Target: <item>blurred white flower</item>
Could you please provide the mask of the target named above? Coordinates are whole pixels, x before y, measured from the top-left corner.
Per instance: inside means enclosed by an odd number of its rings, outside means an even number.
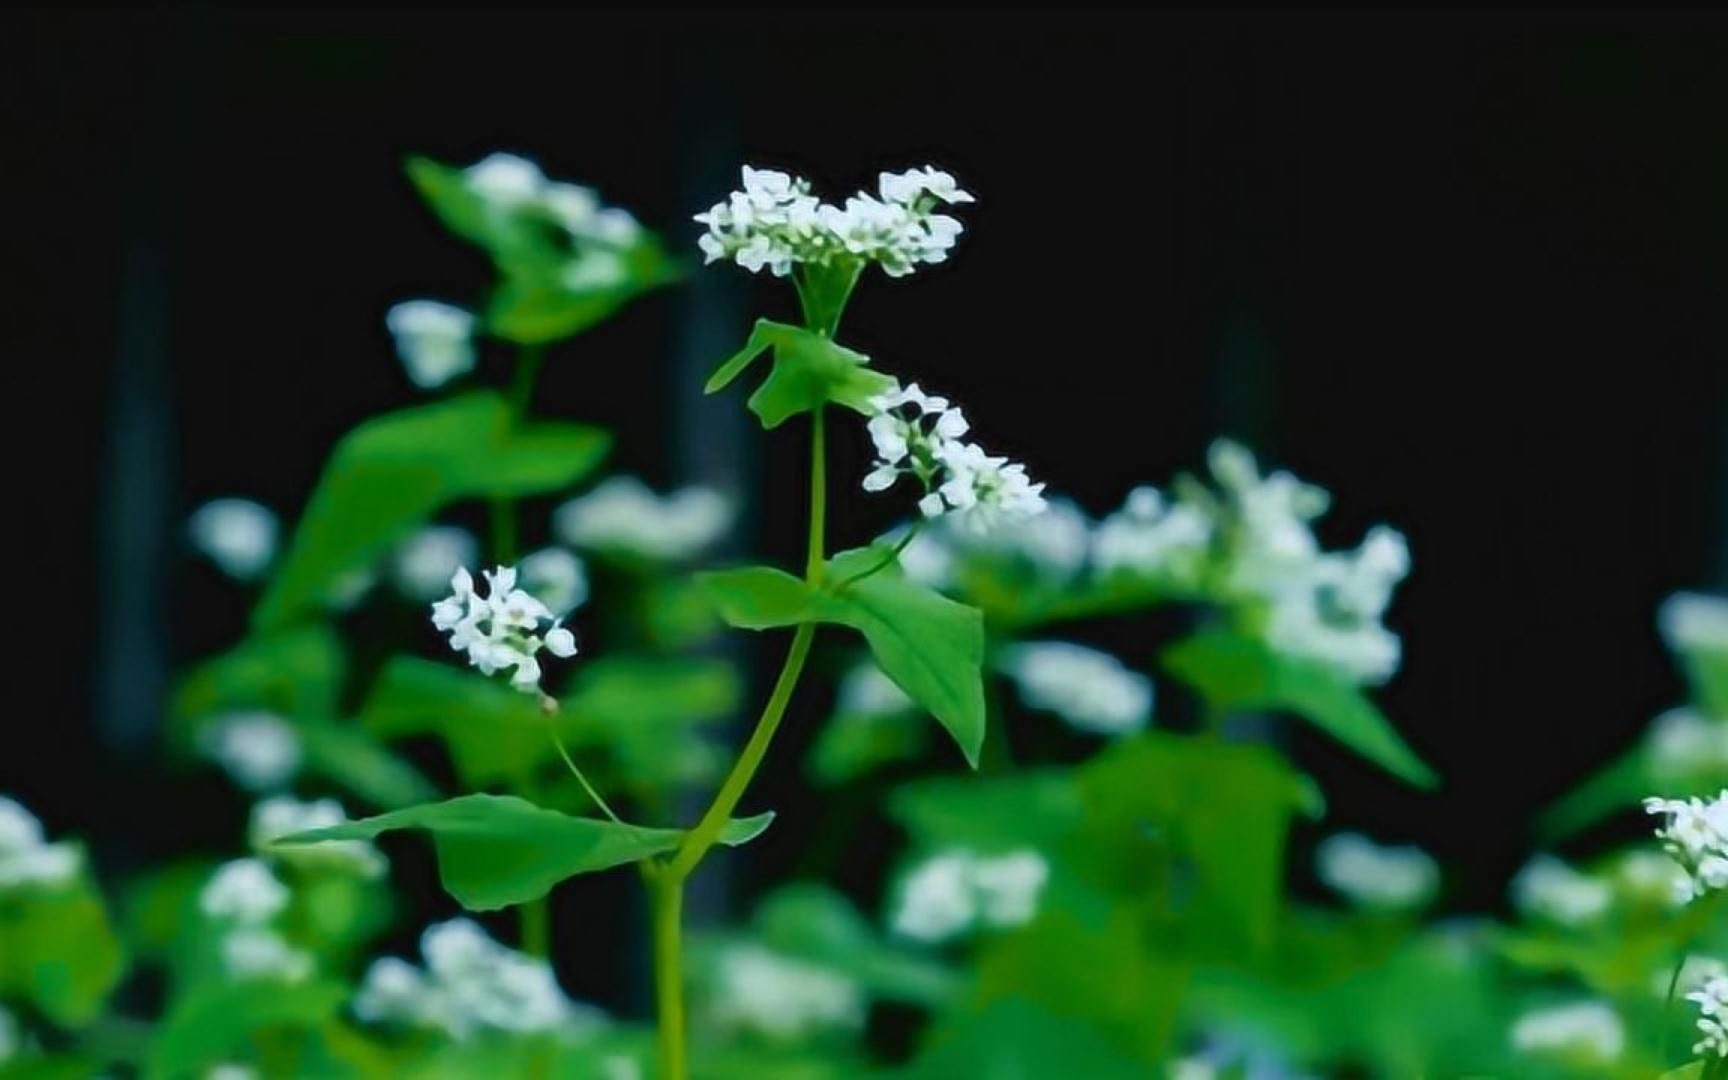
[[[1683,906],[1690,891],[1689,876],[1685,869],[1664,853],[1640,849],[1625,852],[1614,865],[1614,877],[1617,885],[1635,901],[1657,906]]]
[[[1665,712],[1655,720],[1649,737],[1653,768],[1660,777],[1682,777],[1698,775],[1714,775],[1728,771],[1728,721],[1710,719],[1691,708],[1677,708]]]
[[[203,1080],[262,1080],[262,1074],[254,1068],[245,1064],[230,1062],[224,1062],[213,1066],[203,1074]]]
[[[864,661],[851,668],[841,681],[837,698],[837,711],[872,716],[897,714],[916,708],[912,699],[873,662]]]
[[[1659,609],[1658,618],[1659,629],[1671,648],[1676,651],[1728,651],[1728,599],[1707,594],[1682,592],[1669,597]]]
[[[1700,1016],[1695,1025],[1703,1037],[1693,1047],[1693,1054],[1707,1057],[1728,1058],[1728,977],[1717,975],[1706,979],[1702,986],[1686,995],[1688,1000],[1698,1005]]]
[[[940,205],[975,201],[948,173],[929,167],[879,176],[878,195],[860,192],[847,198],[843,206],[821,203],[811,192],[809,182],[783,172],[742,167],[742,188],[694,219],[707,228],[697,242],[708,263],[726,259],[753,273],[766,269],[776,276],[787,276],[797,264],[824,265],[848,259],[877,264],[893,278],[911,273],[917,265],[943,262],[964,227],[958,218],[935,212]]]
[[[223,864],[206,884],[199,896],[200,909],[207,917],[255,926],[267,923],[286,909],[289,901],[289,891],[275,876],[264,862],[256,858],[243,858]]]
[[[1717,979],[1728,979],[1728,965],[1714,958],[1695,954],[1687,954],[1681,963],[1678,978],[1671,966],[1665,964],[1652,972],[1648,988],[1654,997],[1666,1000],[1670,986],[1702,988],[1705,984]]]
[[[1515,905],[1527,915],[1568,927],[1578,927],[1596,920],[1608,911],[1612,902],[1612,889],[1608,884],[1581,873],[1552,855],[1540,854],[1530,860],[1512,881],[1512,897]]]
[[[554,529],[563,540],[574,547],[627,554],[658,561],[688,561],[722,537],[732,522],[733,510],[727,499],[716,491],[694,486],[660,497],[634,477],[618,476],[607,479],[588,493],[566,502],[554,512]]]
[[[1118,735],[1144,728],[1151,716],[1154,699],[1153,682],[1146,676],[1128,669],[1114,657],[1094,649],[1067,642],[1031,642],[1010,647],[1003,653],[1004,669],[1016,682],[1021,698],[1032,708],[1053,712],[1074,727],[1097,734]]]
[[[1183,502],[1169,503],[1155,487],[1143,486],[1131,490],[1121,509],[1102,520],[1093,537],[1093,565],[1100,575],[1122,572],[1192,581],[1198,575],[1214,534],[1213,522],[1201,509]]]
[[[1372,684],[1383,682],[1396,672],[1401,658],[1400,639],[1380,623],[1396,583],[1408,572],[1409,562],[1402,535],[1382,526],[1374,529],[1354,555],[1331,553],[1314,555],[1303,572],[1296,572],[1267,590],[1269,614],[1265,637],[1275,647],[1287,654],[1317,659],[1339,669],[1357,681]]]
[[[233,978],[245,980],[271,980],[291,983],[303,981],[313,973],[314,961],[310,954],[291,945],[277,931],[259,927],[243,926],[227,932],[221,940],[221,953],[224,970]]]
[[[477,561],[479,556],[479,543],[468,530],[456,526],[436,525],[421,530],[398,546],[391,568],[393,580],[400,592],[409,599],[422,602],[431,602],[444,594],[452,578],[458,570]]]
[[[541,169],[534,163],[517,155],[499,152],[493,153],[465,170],[465,180],[470,191],[487,201],[509,207],[532,201],[539,198],[547,181]]]
[[[538,654],[543,648],[556,657],[569,658],[577,653],[576,639],[544,602],[517,586],[517,570],[509,566],[485,572],[489,594],[483,598],[475,590],[471,573],[461,567],[451,580],[452,595],[432,605],[432,622],[438,630],[449,633],[450,648],[467,654],[470,664],[488,676],[512,668],[511,685],[526,693],[541,694]]]
[[[1625,1044],[1624,1024],[1609,1003],[1598,1001],[1581,1001],[1574,1003],[1545,1007],[1527,1012],[1518,1018],[1512,1029],[1511,1038],[1514,1047],[1522,1052],[1583,1064],[1601,1065],[1616,1061],[1623,1052]]]
[[[524,1034],[557,1030],[578,1022],[593,1022],[594,1013],[579,1009],[563,994],[548,964],[498,944],[471,920],[460,918],[428,927],[421,939],[425,970],[394,957],[380,958],[370,967],[354,1001],[355,1014],[364,1022],[438,1029],[458,1040],[489,1032]]]
[[[1340,833],[1327,838],[1316,849],[1317,874],[1322,881],[1358,907],[1379,911],[1408,911],[1427,905],[1439,888],[1439,869],[1433,859],[1415,846],[1382,846],[1357,833]]]
[[[240,498],[219,498],[206,503],[193,512],[188,523],[189,536],[195,548],[207,557],[225,574],[239,581],[251,581],[261,577],[275,555],[278,533],[278,522],[274,513],[257,502]]]
[[[548,547],[525,556],[518,565],[519,576],[524,589],[542,600],[555,616],[563,618],[587,601],[589,594],[589,584],[585,565],[575,554],[563,548]]]
[[[800,1040],[825,1031],[858,1031],[865,1020],[865,1002],[858,984],[840,974],[755,945],[741,943],[724,946],[717,959],[715,991],[710,1005],[712,1022],[725,1029],[746,1031],[778,1041]]]
[[[0,795],[0,891],[31,886],[54,887],[68,883],[77,876],[82,861],[78,848],[70,843],[47,843],[40,822],[24,806],[9,798]]]
[[[895,934],[934,944],[969,932],[979,927],[1008,928],[1028,922],[1036,913],[1039,898],[1048,876],[1048,864],[1041,855],[1028,849],[989,857],[962,848],[942,852],[922,862],[902,879],[891,924]]]
[[[1728,886],[1728,788],[1710,800],[1692,798],[1684,800],[1649,797],[1644,802],[1646,813],[1663,816],[1663,822],[1655,831],[1665,850],[1688,874],[1679,887],[1679,897],[1688,901]]]
[[[281,717],[265,712],[241,712],[216,718],[200,733],[198,742],[203,753],[223,768],[240,787],[253,792],[279,790],[297,774],[304,758],[301,743],[293,726]]]
[[[250,842],[255,849],[281,861],[309,868],[327,869],[373,879],[382,876],[388,869],[387,859],[371,842],[362,840],[342,840],[272,847],[274,841],[286,835],[341,825],[350,819],[335,799],[325,798],[304,802],[289,796],[272,796],[253,806],[249,829]]]
[[[419,299],[399,303],[390,308],[386,316],[386,325],[394,339],[397,353],[411,381],[422,390],[435,389],[474,369],[476,354],[473,338],[476,320],[470,312],[439,301]]]

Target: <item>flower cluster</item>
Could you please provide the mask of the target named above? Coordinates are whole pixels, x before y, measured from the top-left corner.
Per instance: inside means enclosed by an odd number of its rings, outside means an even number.
[[[224,970],[233,978],[298,982],[310,976],[315,966],[311,955],[294,947],[271,925],[289,906],[290,892],[260,859],[248,858],[231,861],[219,867],[199,894],[199,906],[204,915],[221,927],[220,952]]]
[[[961,410],[952,406],[946,398],[925,394],[916,383],[870,399],[873,414],[867,425],[877,453],[875,466],[862,482],[866,491],[879,492],[893,486],[902,475],[910,476],[924,488],[918,507],[927,519],[950,514],[970,532],[986,533],[1005,519],[1039,514],[1046,508],[1042,483],[1030,483],[1023,465],[986,454],[978,445],[961,440],[970,428]]]
[[[1092,538],[1092,558],[1098,575],[1105,576],[1124,572],[1190,582],[1197,578],[1214,535],[1214,520],[1200,507],[1185,501],[1170,502],[1157,488],[1148,485],[1134,488],[1119,510],[1102,520]]]
[[[553,527],[559,537],[574,547],[667,562],[684,561],[694,557],[725,534],[733,519],[733,508],[723,494],[706,488],[691,487],[660,497],[634,477],[618,476],[607,479],[588,493],[564,503],[554,512]]]
[[[1690,708],[1677,708],[1664,713],[1656,719],[1649,736],[1651,762],[1655,775],[1665,780],[1695,777],[1716,777],[1728,773],[1728,722],[1709,718]]]
[[[1687,994],[1687,999],[1699,1006],[1700,1016],[1696,1023],[1703,1037],[1692,1047],[1695,1055],[1728,1058],[1728,977],[1717,975],[1708,979],[1697,989]]]
[[[736,943],[725,946],[716,957],[714,994],[709,1006],[710,1019],[720,1028],[751,1033],[774,1041],[794,1042],[824,1031],[855,1031],[862,1028],[867,1013],[860,986],[841,974],[754,944]]]
[[[419,389],[434,389],[472,370],[476,361],[476,352],[473,340],[476,320],[473,314],[460,308],[434,300],[418,299],[395,304],[386,314],[386,325],[394,340],[398,356],[411,380]]]
[[[473,579],[467,568],[459,568],[451,580],[452,595],[432,604],[432,622],[437,629],[448,633],[451,649],[467,653],[470,664],[488,675],[512,668],[511,684],[524,692],[539,693],[541,670],[537,657],[542,647],[557,657],[572,657],[577,651],[574,636],[542,601],[517,586],[517,569],[508,566],[485,572],[489,594],[483,598],[475,589]]]
[[[251,792],[277,791],[291,781],[302,765],[303,751],[299,737],[290,722],[272,713],[255,711],[218,716],[199,735],[199,748],[208,757],[222,767],[239,786]]]
[[[1005,670],[1016,681],[1021,697],[1029,707],[1055,713],[1074,727],[1097,734],[1114,735],[1138,730],[1147,724],[1153,710],[1154,691],[1151,679],[1128,669],[1113,656],[1081,645],[1055,641],[1025,643],[1013,647],[1003,655]]]
[[[902,880],[892,927],[901,936],[935,943],[969,932],[978,927],[1009,928],[1027,923],[1036,914],[1039,898],[1049,874],[1048,862],[1036,851],[1026,850],[988,857],[962,848],[941,853],[922,863]]]
[[[1689,901],[1710,892],[1728,887],[1728,788],[1712,799],[1693,798],[1684,800],[1651,797],[1643,801],[1646,813],[1663,816],[1664,821],[1655,831],[1664,849],[1688,874],[1679,887],[1681,899]]]
[[[891,278],[910,274],[918,265],[944,262],[964,227],[958,219],[935,211],[941,206],[974,202],[974,197],[960,188],[952,175],[929,166],[900,173],[880,173],[876,195],[859,191],[839,206],[820,202],[811,192],[810,182],[784,172],[742,167],[742,188],[694,219],[707,227],[698,244],[708,263],[728,259],[754,274],[766,268],[775,276],[786,277],[797,264],[826,265],[841,261],[878,264]]]
[[[297,833],[341,825],[350,820],[341,805],[331,797],[302,802],[290,796],[273,796],[254,805],[249,824],[249,838],[254,848],[279,860],[310,870],[325,870],[372,879],[382,877],[388,870],[388,860],[371,842],[363,840],[339,840],[316,843],[275,846],[275,840]]]
[[[370,966],[352,1005],[355,1013],[364,1022],[439,1030],[458,1040],[492,1032],[523,1034],[559,1030],[584,1019],[584,1013],[565,996],[548,965],[497,943],[472,921],[460,918],[430,926],[420,938],[424,969],[396,957],[379,958]]]
[[[549,179],[536,163],[510,153],[493,153],[464,171],[465,186],[494,213],[536,212],[544,215],[567,231],[572,240],[621,248],[634,243],[644,234],[641,226],[627,210],[605,206],[592,188]]]
[[[1658,613],[1659,628],[1671,648],[1677,652],[1728,652],[1728,599],[1706,594],[1681,592],[1675,594],[1665,601]]]
[[[1439,868],[1431,857],[1415,846],[1380,846],[1360,834],[1342,833],[1327,838],[1316,848],[1316,867],[1319,879],[1360,908],[1375,911],[1407,911],[1422,907],[1435,896],[1439,883]]]
[[[1593,922],[1608,911],[1613,901],[1613,890],[1608,884],[1580,872],[1552,855],[1541,854],[1531,860],[1512,881],[1512,897],[1515,905],[1527,915],[1567,927],[1577,927]]]
[[[48,843],[39,820],[20,804],[9,798],[0,795],[0,890],[30,886],[58,886],[70,882],[78,873],[80,862],[79,850],[68,842]]]
[[[257,580],[269,566],[275,554],[279,528],[276,515],[258,502],[241,498],[228,497],[213,500],[200,506],[189,518],[188,531],[192,544],[225,574],[239,581]]]
[[[1599,1065],[1617,1060],[1625,1049],[1625,1026],[1617,1012],[1605,1002],[1589,1000],[1533,1010],[1520,1017],[1512,1028],[1511,1039],[1515,1048],[1524,1052],[1555,1058],[1568,1063]]]

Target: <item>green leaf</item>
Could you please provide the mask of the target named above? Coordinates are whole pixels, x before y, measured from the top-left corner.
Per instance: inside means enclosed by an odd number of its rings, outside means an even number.
[[[254,624],[260,630],[276,630],[323,609],[345,576],[365,570],[386,551],[447,504],[465,498],[530,495],[555,491],[574,483],[597,467],[606,452],[609,437],[596,429],[561,423],[510,424],[508,407],[496,393],[478,392],[378,417],[359,426],[337,444],[286,553],[255,613]]]
[[[334,1016],[349,993],[345,985],[326,981],[287,984],[269,979],[237,982],[214,982],[199,986],[177,1000],[152,1038],[146,1074],[152,1080],[170,1080],[203,1075],[206,1070],[268,1029],[312,1029]]]
[[[1147,1065],[1120,1052],[1088,1022],[1073,1016],[1070,1008],[1051,1009],[1010,997],[978,1012],[960,1015],[937,1027],[926,1047],[911,1064],[891,1075],[902,1080],[1031,1080],[1035,1078],[1072,1077],[1088,1080],[1140,1080],[1152,1074]]]
[[[486,327],[499,337],[523,345],[544,345],[576,335],[609,318],[645,290],[634,280],[627,279],[614,286],[579,292],[518,280],[507,280],[499,286],[489,302],[486,314]]]
[[[895,379],[868,366],[869,358],[812,331],[764,319],[758,321],[744,347],[721,365],[709,379],[705,391],[712,394],[730,384],[761,354],[771,349],[775,355],[772,372],[747,402],[765,429],[773,429],[794,416],[831,402],[868,415],[870,399],[895,387]]]
[[[331,780],[376,806],[392,809],[404,807],[438,798],[438,789],[418,770],[393,754],[362,729],[342,724],[305,724],[298,730],[308,770]]]
[[[849,900],[829,887],[809,882],[784,887],[763,900],[753,920],[760,940],[775,951],[838,972],[877,997],[934,1007],[954,995],[959,981],[952,971],[919,955],[884,944]]]
[[[696,580],[728,624],[738,628],[756,630],[787,626],[810,620],[820,599],[806,582],[783,571],[768,567],[747,567],[738,569],[696,574]]]
[[[112,929],[101,898],[86,874],[64,885],[27,885],[0,896],[0,998],[22,998],[61,1025],[81,1026],[95,1019],[126,968],[121,946]]]
[[[1263,709],[1289,712],[1306,720],[1391,773],[1418,787],[1436,788],[1439,778],[1412,750],[1388,720],[1358,687],[1328,667],[1283,656],[1260,641],[1222,630],[1202,631],[1175,643],[1163,651],[1161,661],[1171,674],[1196,688],[1214,712]]]
[[[346,664],[341,644],[329,626],[313,624],[278,633],[252,636],[227,652],[197,664],[175,687],[170,707],[175,741],[183,751],[193,749],[202,722],[220,713],[252,709],[267,711],[296,720],[327,721],[335,717]]]
[[[469,795],[285,837],[278,844],[312,843],[324,840],[370,840],[387,831],[416,828],[432,833],[443,885],[459,902],[471,910],[492,910],[537,899],[566,878],[638,861],[674,850],[683,839],[684,831],[617,824],[608,820],[572,816],[548,810],[513,796]],[[730,822],[722,832],[720,841],[734,847],[760,836],[773,819],[772,812]]]
[[[1063,768],[1025,769],[1009,775],[969,777],[938,777],[916,781],[897,787],[888,800],[888,812],[926,849],[965,848],[986,853],[1003,853],[1031,846],[1049,852],[1058,852],[1067,836],[1081,824],[1083,806],[1073,773]]]

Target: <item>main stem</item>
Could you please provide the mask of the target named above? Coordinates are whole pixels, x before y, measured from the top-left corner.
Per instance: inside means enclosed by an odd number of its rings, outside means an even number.
[[[686,1080],[688,1067],[685,1041],[681,957],[681,913],[683,884],[715,844],[762,763],[780,725],[807,660],[815,632],[814,623],[798,624],[785,660],[754,730],[706,811],[669,862],[644,869],[653,904],[654,963],[659,1020],[660,1080]],[[820,406],[812,413],[810,507],[805,580],[818,585],[825,565],[826,463],[824,411]]]

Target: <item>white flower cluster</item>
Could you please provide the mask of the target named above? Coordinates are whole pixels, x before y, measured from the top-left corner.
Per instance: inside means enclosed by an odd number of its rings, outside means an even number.
[[[897,907],[891,921],[893,930],[901,936],[932,943],[947,940],[980,927],[1009,928],[1025,924],[1036,914],[1039,898],[1050,872],[1045,858],[1031,849],[989,857],[963,848],[940,853],[919,865],[900,882]]]
[[[1357,833],[1342,833],[1327,838],[1316,848],[1316,866],[1319,879],[1361,909],[1386,912],[1409,911],[1426,905],[1436,894],[1439,884],[1439,868],[1430,856],[1415,846],[1382,846]]]
[[[1121,572],[1191,581],[1199,575],[1214,535],[1214,522],[1203,509],[1185,501],[1171,502],[1154,486],[1139,486],[1130,492],[1121,509],[1102,520],[1092,539],[1092,557],[1097,574],[1105,576]]]
[[[1717,776],[1728,772],[1728,722],[1707,718],[1691,708],[1677,708],[1664,713],[1656,719],[1649,737],[1653,768],[1657,776],[1665,778],[1700,776]]]
[[[1682,592],[1671,596],[1661,607],[1658,614],[1659,629],[1671,648],[1678,652],[1702,651],[1709,652],[1728,652],[1728,599],[1707,594]]]
[[[538,212],[564,228],[574,242],[620,248],[635,244],[643,235],[642,226],[624,209],[604,206],[595,190],[566,182],[550,180],[534,162],[510,153],[494,153],[464,170],[467,187],[495,213]],[[597,272],[578,258],[566,274],[566,286],[576,287],[589,282],[567,279],[589,277]]]
[[[949,514],[968,531],[985,534],[1005,520],[1040,514],[1046,508],[1042,483],[1030,483],[1022,464],[986,454],[978,445],[960,439],[970,428],[960,409],[951,406],[947,399],[926,394],[915,383],[870,399],[874,413],[867,425],[877,453],[875,467],[862,481],[866,491],[879,492],[889,488],[903,475],[912,477],[925,491],[917,506],[927,519]]]
[[[1728,977],[1717,975],[1706,980],[1702,986],[1685,996],[1699,1006],[1700,1016],[1696,1024],[1703,1037],[1692,1047],[1695,1055],[1728,1058]]]
[[[1525,1013],[1513,1024],[1511,1041],[1518,1051],[1559,1059],[1570,1063],[1599,1065],[1613,1062],[1622,1055],[1625,1045],[1625,1027],[1617,1012],[1606,1002],[1590,1000],[1541,1008]]]
[[[1578,871],[1553,855],[1541,854],[1533,858],[1512,881],[1512,896],[1514,904],[1527,915],[1546,920],[1565,927],[1579,927],[1595,921],[1608,911],[1613,902],[1613,891],[1610,885]]]
[[[386,314],[386,325],[393,338],[397,353],[411,381],[421,390],[435,389],[473,369],[477,360],[474,342],[475,318],[469,311],[427,298],[396,303]]]
[[[412,600],[429,603],[443,596],[456,571],[479,560],[480,549],[477,540],[468,530],[456,526],[434,525],[420,530],[397,546],[390,566],[391,578],[402,595]]]
[[[68,842],[48,843],[39,820],[19,803],[0,795],[0,891],[31,886],[53,887],[68,883],[76,877],[81,861],[78,849]]]
[[[558,536],[573,547],[638,556],[662,563],[691,559],[723,536],[732,523],[733,507],[720,492],[693,486],[661,497],[634,477],[616,476],[607,479],[586,494],[566,502],[555,511],[553,523]]]
[[[1029,707],[1054,713],[1077,729],[1103,735],[1117,735],[1139,730],[1149,722],[1154,702],[1153,682],[1145,675],[1129,670],[1112,655],[1077,644],[1051,641],[1022,643],[1007,650],[1003,656],[1005,670],[1016,682],[1022,699]]]
[[[824,265],[844,260],[878,264],[889,277],[909,275],[918,265],[944,262],[964,227],[958,219],[935,211],[941,206],[974,202],[974,197],[960,188],[952,175],[932,167],[879,175],[877,195],[858,192],[839,207],[821,202],[812,194],[809,182],[784,172],[742,167],[742,188],[694,219],[707,227],[698,244],[708,263],[728,259],[754,274],[766,268],[775,276],[786,277],[796,264]]]
[[[1679,886],[1679,898],[1688,902],[1705,894],[1728,887],[1728,788],[1709,800],[1694,798],[1683,800],[1652,797],[1644,801],[1645,812],[1665,819],[1655,832],[1665,850],[1688,874]]]
[[[725,946],[716,958],[715,989],[709,1007],[710,1018],[719,1028],[756,1034],[775,1041],[795,1042],[826,1031],[855,1031],[862,1028],[866,1015],[865,1002],[858,984],[843,975],[753,944],[738,943]]]
[[[224,769],[239,786],[251,792],[280,790],[293,779],[303,763],[303,751],[299,737],[291,723],[274,714],[257,710],[215,717],[199,734],[199,750]]]
[[[253,808],[249,825],[249,839],[255,849],[280,861],[308,869],[350,874],[369,879],[379,878],[388,871],[388,860],[371,842],[363,840],[342,840],[274,847],[274,841],[291,834],[341,825],[350,820],[340,804],[329,797],[304,802],[289,796],[274,796],[257,803]]]
[[[1643,849],[1635,849],[1623,852],[1613,865],[1613,882],[1630,904],[1639,906],[1665,908],[1685,905],[1690,875],[1671,858],[1660,852]]]
[[[537,657],[542,647],[556,657],[573,657],[578,649],[573,635],[541,600],[517,586],[517,569],[508,566],[485,572],[489,593],[484,598],[475,591],[473,577],[466,568],[459,568],[451,580],[452,595],[432,604],[432,622],[438,630],[449,633],[450,648],[467,653],[470,664],[487,675],[512,668],[511,685],[527,693],[539,693],[541,670]]]
[[[291,982],[301,981],[313,974],[314,962],[310,954],[294,947],[271,925],[288,907],[290,892],[260,859],[248,858],[231,861],[219,867],[200,893],[199,903],[202,913],[221,927],[220,951],[224,970],[235,979],[263,979]]]
[[[837,697],[837,712],[869,716],[887,716],[906,712],[916,708],[915,702],[874,663],[867,661],[856,665],[842,678]]]
[[[1091,541],[1091,522],[1073,501],[1061,497],[1047,499],[1043,512],[1002,521],[997,527],[983,534],[952,526],[953,514],[929,521],[901,553],[900,564],[909,578],[934,588],[954,587],[964,562],[975,559],[1009,566],[1014,573],[1027,575],[1041,583],[1060,588],[1076,580],[1085,568]]]
[[[548,964],[498,944],[471,920],[460,918],[430,926],[420,938],[424,969],[396,957],[379,958],[370,966],[353,1002],[354,1014],[364,1022],[439,1030],[457,1040],[487,1033],[525,1034],[558,1030],[593,1017],[567,999]]]
[[[230,497],[215,499],[199,507],[189,518],[188,531],[193,546],[227,575],[239,581],[253,581],[260,577],[269,566],[275,554],[279,527],[275,514],[259,503],[246,499]]]

